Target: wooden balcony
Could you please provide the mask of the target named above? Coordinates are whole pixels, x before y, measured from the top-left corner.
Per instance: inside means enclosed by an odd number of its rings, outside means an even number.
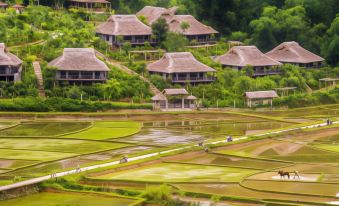
[[[172,83],[189,83],[187,82],[192,83],[207,83],[214,82],[216,79],[216,77],[177,77],[179,78],[174,77],[173,79],[172,77]]]

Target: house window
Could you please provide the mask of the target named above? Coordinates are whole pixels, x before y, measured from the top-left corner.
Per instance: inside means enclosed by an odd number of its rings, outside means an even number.
[[[110,38],[107,34],[106,37],[106,41],[109,41]]]

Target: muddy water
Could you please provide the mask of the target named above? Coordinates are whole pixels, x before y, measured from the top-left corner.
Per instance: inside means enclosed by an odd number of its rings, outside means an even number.
[[[225,137],[229,135],[236,136],[246,135],[266,130],[271,129],[281,128],[290,125],[289,123],[277,122],[258,122],[238,123],[219,121],[210,121],[206,122],[200,121],[174,121],[170,122],[147,122],[143,124],[144,126],[142,130],[138,134],[128,137],[117,139],[123,142],[144,144],[149,145],[170,146],[174,144],[183,144],[199,142],[208,139],[216,138],[221,137]]]

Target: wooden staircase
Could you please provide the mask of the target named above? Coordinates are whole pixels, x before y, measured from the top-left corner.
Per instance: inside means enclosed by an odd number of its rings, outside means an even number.
[[[36,61],[34,63],[33,61],[33,66],[36,77],[38,81],[38,85],[39,95],[40,97],[44,98],[46,97],[44,89],[44,84],[41,70],[40,63]]]

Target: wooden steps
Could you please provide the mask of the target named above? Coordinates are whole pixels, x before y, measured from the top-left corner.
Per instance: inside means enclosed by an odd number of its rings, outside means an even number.
[[[33,61],[33,66],[34,70],[38,83],[39,96],[44,98],[46,97],[44,89],[44,85],[42,73],[40,65],[40,63],[36,61],[34,63]]]

